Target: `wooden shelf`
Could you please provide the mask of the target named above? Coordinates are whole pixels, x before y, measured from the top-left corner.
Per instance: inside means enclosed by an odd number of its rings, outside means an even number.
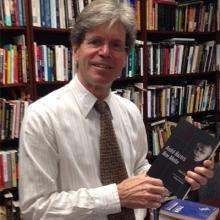
[[[26,31],[26,27],[24,26],[25,27],[13,26],[0,26],[0,31],[14,31],[12,32],[17,31]]]
[[[3,88],[18,88],[21,87],[19,88],[23,87],[27,87],[28,84],[26,83],[18,83],[14,84],[2,84],[0,85],[0,89]]]
[[[172,120],[176,120],[180,117],[187,116],[198,116],[196,117],[200,116],[199,117],[207,115],[214,115],[215,113],[215,111],[203,111],[201,112],[190,113],[178,115],[165,117],[164,117],[148,118],[148,122],[150,123],[156,121],[162,120],[163,119]]]
[[[70,29],[63,29],[51,28],[33,27],[33,31],[37,32],[41,32],[41,33],[43,32],[48,33],[53,32],[51,33],[62,34],[70,34]]]

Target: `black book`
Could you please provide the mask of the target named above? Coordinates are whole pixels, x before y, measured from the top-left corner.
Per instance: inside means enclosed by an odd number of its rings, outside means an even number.
[[[184,179],[187,171],[192,170],[197,166],[202,166],[204,160],[211,158],[219,145],[219,140],[213,136],[202,130],[193,126],[193,125],[188,122],[184,120],[181,120],[176,127],[172,130],[172,134],[166,143],[149,170],[147,175],[152,176],[150,177],[158,178],[162,180],[166,188],[176,196],[181,199],[185,198],[187,194],[190,190],[190,186]]]

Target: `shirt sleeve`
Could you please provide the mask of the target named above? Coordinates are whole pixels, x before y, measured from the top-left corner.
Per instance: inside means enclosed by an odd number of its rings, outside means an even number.
[[[109,214],[120,212],[121,208],[116,184],[109,185],[91,189],[81,188],[75,191],[73,190],[69,191],[61,190],[59,179],[59,153],[56,144],[55,136],[50,119],[45,112],[42,112],[40,108],[36,112],[33,107],[29,107],[22,124],[19,147],[19,193],[21,210],[25,219],[28,220],[51,219],[55,220],[62,219],[86,219],[86,216],[99,216],[105,216]]]

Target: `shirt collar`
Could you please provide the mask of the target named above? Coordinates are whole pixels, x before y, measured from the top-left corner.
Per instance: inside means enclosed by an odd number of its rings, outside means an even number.
[[[76,101],[78,105],[81,112],[85,118],[86,118],[91,110],[94,106],[94,105],[97,100],[97,98],[82,85],[78,78],[77,73],[73,79],[72,83],[74,90],[74,95],[76,99]],[[111,95],[111,91],[108,96],[105,99],[105,100],[109,105]]]

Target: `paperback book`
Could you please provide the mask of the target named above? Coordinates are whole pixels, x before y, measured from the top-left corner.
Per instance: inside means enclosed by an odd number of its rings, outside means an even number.
[[[194,202],[187,200],[175,199],[166,203],[162,206],[161,207],[159,213],[159,220],[167,220],[172,219],[172,220],[176,219],[189,220],[215,220],[219,212],[219,208],[212,206],[196,202]]]
[[[147,174],[152,177],[161,179],[169,191],[178,198],[183,199],[185,198],[190,190],[190,186],[185,180],[186,173],[188,170],[192,170],[197,166],[202,166],[204,160],[209,159],[213,156],[219,145],[219,140],[207,132],[195,127],[190,123],[182,119],[178,124],[172,131],[171,135],[165,144],[160,153],[154,161],[152,165]]]

